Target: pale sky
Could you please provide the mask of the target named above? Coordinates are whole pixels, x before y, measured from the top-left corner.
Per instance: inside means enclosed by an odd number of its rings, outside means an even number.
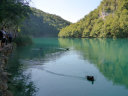
[[[31,5],[36,8],[48,13],[52,14],[56,14],[56,15],[60,16],[66,20],[70,21],[71,22],[76,22],[82,18],[86,15],[91,11],[98,7],[100,3],[103,0],[32,0],[32,4]]]

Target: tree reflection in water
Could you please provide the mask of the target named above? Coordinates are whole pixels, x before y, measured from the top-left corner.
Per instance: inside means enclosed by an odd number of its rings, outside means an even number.
[[[11,79],[10,77],[9,90],[12,91],[13,95],[16,96],[35,96],[36,93],[38,89],[37,89],[31,80],[30,81],[31,76],[30,74],[26,74],[23,72],[24,70],[22,67],[22,65],[19,61],[19,56],[20,58],[19,54],[18,54],[14,51],[12,55],[10,57],[7,67],[7,71],[12,74]]]
[[[127,87],[128,89],[128,58],[127,60],[128,54],[128,39],[74,39],[60,38],[58,39],[61,46],[66,48],[69,47],[74,47],[74,49],[80,52],[83,57],[83,59],[87,60],[91,63],[95,65],[99,70],[108,80],[112,80],[114,84],[119,85],[123,85]]]
[[[127,87],[128,89],[128,59],[127,61],[128,53],[128,40],[126,39],[119,39],[115,40],[111,39],[67,39],[59,38],[58,41],[54,41],[58,43],[53,44],[56,46],[51,45],[52,42],[45,43],[46,40],[42,40],[45,42],[43,45],[41,44],[34,45],[32,48],[36,48],[40,50],[34,50],[29,48],[21,50],[22,48],[14,52],[9,60],[8,67],[7,66],[8,72],[12,74],[10,86],[9,85],[10,90],[14,93],[14,96],[34,96],[38,90],[33,83],[33,82],[30,81],[31,77],[31,75],[29,74],[24,74],[25,70],[23,65],[20,61],[21,59],[26,60],[33,60],[34,58],[43,60],[44,63],[45,59],[52,59],[56,58],[62,54],[68,51],[61,51],[63,50],[58,48],[71,48],[75,50],[75,51],[79,51],[80,55],[82,56],[84,60],[89,60],[87,61],[95,65],[104,76],[109,80],[113,81],[114,84],[118,85],[122,85]],[[54,72],[48,70],[47,72],[51,73],[49,74],[64,76],[70,77],[77,78],[77,77],[63,74],[58,73]],[[85,78],[83,78],[79,77],[78,78],[83,79]]]

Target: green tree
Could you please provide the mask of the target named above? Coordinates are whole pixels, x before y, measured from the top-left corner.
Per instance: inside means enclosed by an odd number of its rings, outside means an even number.
[[[115,37],[119,38],[128,37],[128,5],[128,0],[103,0],[98,8],[91,12],[82,19],[76,23],[69,26],[60,30],[59,34],[57,35],[60,37],[78,37],[78,33],[80,37],[101,37],[108,38],[110,37],[117,38]],[[69,34],[72,33],[71,35],[66,35]]]

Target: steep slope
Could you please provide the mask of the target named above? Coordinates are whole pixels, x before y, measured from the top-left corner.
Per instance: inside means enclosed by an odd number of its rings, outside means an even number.
[[[40,10],[33,8],[32,7],[32,12],[33,12],[30,16],[30,18],[25,20],[22,25],[21,28],[21,32],[24,34],[30,35],[35,37],[48,36],[57,36],[61,28],[62,29],[64,27],[65,27],[71,23],[67,21],[58,16],[51,14],[46,13]]]
[[[103,0],[98,8],[93,11],[78,22],[70,25],[64,28],[59,32],[58,36],[61,37],[128,37],[128,0]]]

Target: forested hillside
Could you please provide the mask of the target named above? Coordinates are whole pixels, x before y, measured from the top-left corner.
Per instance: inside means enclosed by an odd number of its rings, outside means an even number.
[[[62,29],[64,27],[65,27],[71,23],[67,21],[58,16],[46,13],[40,10],[34,8],[30,9],[32,10],[32,14],[30,14],[30,17],[26,19],[23,23],[21,27],[21,31],[22,33],[36,37],[45,36],[57,36],[61,28]]]
[[[128,0],[103,0],[98,8],[93,11],[78,22],[70,25],[66,27],[61,30],[58,36],[61,37],[108,37],[118,37],[116,38],[123,37],[128,37]]]

